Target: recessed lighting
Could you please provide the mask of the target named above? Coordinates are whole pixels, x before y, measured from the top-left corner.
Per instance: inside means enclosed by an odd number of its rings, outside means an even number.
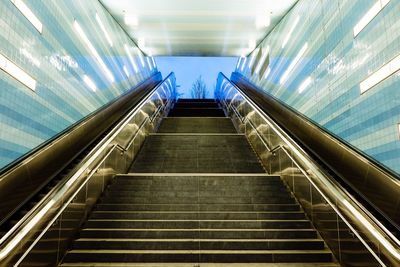
[[[312,80],[312,79],[309,75],[302,83],[299,87],[298,89],[299,93],[301,93],[311,84]]]
[[[368,76],[365,80],[360,83],[360,93],[362,94],[370,89],[396,72],[400,70],[400,54],[393,59],[388,62],[376,71]]]
[[[90,79],[87,75],[84,75],[83,78],[83,80],[86,84],[92,91],[96,91],[97,89],[96,84],[92,81],[94,80]]]
[[[367,12],[360,20],[355,26],[353,29],[353,36],[355,37],[372,21],[377,15],[390,1],[391,0],[378,0]]]
[[[41,22],[26,4],[21,0],[10,0],[15,6],[26,18],[36,29],[39,33],[42,33],[43,27],[42,23]]]
[[[115,80],[113,75],[104,62],[100,56],[95,48],[89,40],[88,38],[79,24],[75,19],[73,24],[76,31],[77,31],[81,38],[87,46],[98,62],[100,66],[103,70],[106,75],[111,82],[114,82]]]
[[[297,16],[293,24],[292,25],[292,26],[286,36],[282,44],[282,49],[284,48],[291,36],[299,21],[300,17],[298,16]]]
[[[104,34],[107,40],[111,47],[113,46],[113,43],[111,38],[106,30],[104,25],[99,16],[97,12],[95,16],[96,18],[96,20]]]
[[[129,50],[129,46],[128,48],[127,44],[125,44],[124,47],[125,50],[132,65],[135,71],[135,73],[138,73],[138,68],[132,55]]]
[[[130,16],[125,16],[124,19],[125,24],[129,25],[130,26],[138,26],[139,22],[137,16],[129,15]]]
[[[293,70],[299,61],[306,51],[308,47],[308,43],[305,43],[294,59],[286,70],[284,74],[282,76],[280,80],[280,84],[283,84],[286,80],[291,71]]]
[[[4,55],[0,54],[0,68],[14,78],[26,86],[33,91],[35,91],[36,87],[36,80],[31,76],[15,64],[7,58]]]

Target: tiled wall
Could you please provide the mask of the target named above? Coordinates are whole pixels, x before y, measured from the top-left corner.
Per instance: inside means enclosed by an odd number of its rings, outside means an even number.
[[[252,82],[283,101],[336,135],[358,148],[398,173],[400,173],[400,145],[399,134],[400,112],[400,71],[396,72],[362,94],[360,84],[391,60],[400,54],[400,1],[394,0],[360,0],[300,0],[297,4],[273,31],[267,37],[253,54],[260,53],[252,62],[251,56],[240,59],[236,70],[242,73]],[[369,10],[380,6],[384,6],[381,10],[358,35],[354,36],[354,28]],[[256,74],[257,66],[269,46],[269,61]],[[288,68],[287,80],[281,80]],[[300,52],[307,42],[303,56]],[[287,43],[283,45],[287,37]]]
[[[0,57],[5,57],[36,80],[36,90],[32,90],[7,73],[4,69],[0,69],[0,169],[62,131],[68,127],[109,102],[147,78],[157,71],[153,60],[144,58],[144,67],[139,56],[139,50],[102,6],[96,0],[21,0],[43,25],[41,34],[20,10],[18,0],[1,0],[0,5]],[[96,57],[74,25],[74,20],[76,20],[101,59],[112,74],[114,81],[108,76]],[[112,41],[112,47],[96,19],[97,13]],[[125,44],[129,50],[138,69],[136,73],[134,67],[126,51]],[[85,75],[95,84],[96,89],[85,83],[84,79]]]

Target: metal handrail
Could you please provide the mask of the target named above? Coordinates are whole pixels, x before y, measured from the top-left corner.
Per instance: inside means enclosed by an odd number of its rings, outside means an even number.
[[[222,74],[225,79],[235,88],[248,103],[295,154],[299,158],[304,162],[308,169],[306,171],[299,163],[287,150],[284,146],[280,145],[275,149],[282,149],[305,176],[314,187],[323,197],[348,226],[382,266],[387,266],[370,246],[366,240],[360,235],[342,212],[342,208],[334,204],[321,188],[317,185],[309,174],[310,169],[324,186],[325,184],[327,190],[334,195],[337,199],[341,199],[346,209],[345,213],[355,215],[365,230],[370,233],[374,240],[381,248],[385,248],[392,256],[395,261],[400,262],[400,248],[399,250],[400,241],[385,227],[342,187],[326,175],[321,172],[318,166],[298,144],[267,115],[246,95],[233,83],[224,75]],[[246,118],[259,137],[262,137],[255,126]],[[271,150],[266,146],[269,151]]]
[[[10,254],[29,232],[41,223],[41,219],[53,206],[60,197],[64,196],[76,181],[83,173],[88,171],[89,166],[97,160],[99,155],[104,152],[114,139],[131,120],[136,114],[148,101],[154,94],[173,74],[172,72],[144,98],[139,102],[137,106],[130,111],[115,127],[113,130],[108,133],[100,143],[95,146],[89,154],[75,169],[74,173],[63,182],[55,187],[13,227],[0,239],[0,261],[1,261],[8,257]],[[56,213],[41,233],[36,238],[34,242],[30,245],[28,250],[24,254],[20,261],[26,256],[29,251],[45,232],[54,222],[62,211]],[[94,174],[96,168],[89,171],[88,176],[79,186],[80,189],[85,185],[89,177]],[[113,144],[109,151],[106,154],[106,156],[110,154],[114,149],[118,147],[117,144]],[[100,162],[104,161],[106,158],[104,156]],[[80,190],[76,190],[72,195],[77,193]],[[66,205],[71,201],[69,201],[64,203]]]

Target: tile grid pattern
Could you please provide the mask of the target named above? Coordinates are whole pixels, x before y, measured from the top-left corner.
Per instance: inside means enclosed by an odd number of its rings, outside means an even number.
[[[378,0],[342,0],[324,1],[300,0],[281,22],[266,38],[258,48],[264,53],[269,46],[269,67],[257,74],[249,66],[250,59],[246,60],[245,66],[240,66],[235,70],[246,76],[250,81],[281,100],[334,134],[353,145],[398,173],[400,173],[400,142],[398,124],[400,120],[399,90],[400,74],[397,72],[361,95],[359,84],[371,74],[400,53],[400,1],[392,1],[354,38],[352,29]],[[280,82],[281,78],[306,42],[308,48],[283,83]],[[281,46],[293,26],[293,31],[284,47]],[[300,87],[309,76],[312,81],[306,86]],[[258,63],[256,56],[254,66]],[[254,53],[259,53],[257,48]]]
[[[77,1],[61,0],[57,1],[45,0],[40,1],[28,0],[22,0],[43,24],[43,31],[41,35],[33,26],[9,0],[0,1],[0,53],[34,78],[37,82],[36,92],[31,90],[5,72],[0,69],[0,169],[8,164],[119,96],[154,73],[156,69],[147,65],[142,66],[138,57],[136,46],[98,1]],[[78,21],[81,27],[115,78],[115,82],[110,82],[95,58],[73,26],[74,20]],[[113,40],[113,47],[110,46],[96,20],[96,12]],[[125,43],[129,46],[139,69],[136,74],[124,48]],[[93,91],[82,81],[85,74],[96,84],[97,90]],[[130,73],[129,78],[123,70],[124,64]]]

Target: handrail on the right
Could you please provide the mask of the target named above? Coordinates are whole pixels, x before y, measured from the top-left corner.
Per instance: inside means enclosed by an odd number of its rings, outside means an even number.
[[[237,117],[240,123],[244,124],[246,135],[265,164],[276,161],[278,165],[284,165],[289,168],[270,166],[270,170],[274,173],[279,173],[283,176],[291,176],[286,183],[294,185],[296,178],[294,167],[303,175],[314,189],[340,218],[345,223],[347,228],[357,237],[380,266],[400,266],[400,241],[386,228],[359,202],[324,169],[283,129],[261,109],[239,88],[220,72],[217,87],[217,95],[221,104],[227,113]],[[311,195],[311,203],[304,201],[306,211],[311,210],[309,216],[314,216],[325,204],[321,202],[313,206]],[[293,186],[294,194],[304,194],[298,189]],[[288,159],[292,162],[287,165],[280,157]],[[281,153],[277,160],[275,153]],[[260,143],[265,148],[259,148]]]

